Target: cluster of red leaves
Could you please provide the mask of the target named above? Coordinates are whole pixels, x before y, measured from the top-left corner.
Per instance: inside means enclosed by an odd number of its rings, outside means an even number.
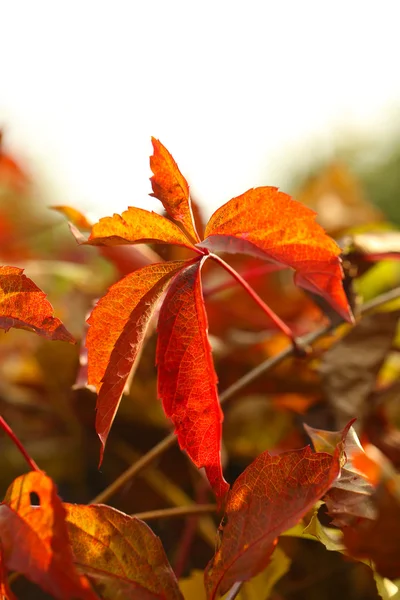
[[[0,589],[5,600],[13,600],[13,595],[6,584],[9,570],[20,573],[60,600],[79,599],[85,600],[127,598],[146,600],[182,600],[183,598],[160,541],[145,523],[105,505],[81,505],[63,504],[57,495],[54,483],[43,472],[35,471],[18,478],[12,483],[0,507]],[[340,441],[332,455],[325,453],[314,453],[308,448],[291,451],[275,457],[264,451],[236,481],[229,494],[217,549],[205,572],[206,597],[211,600],[228,591],[235,582],[247,580],[261,572],[269,562],[277,542],[277,537],[300,520],[304,515],[328,490],[339,474],[342,445]]]
[[[116,283],[98,303],[88,321],[88,383],[98,391],[96,426],[102,445],[102,453],[126,383],[138,357],[148,328],[161,297],[163,301],[159,314],[157,358],[159,394],[166,414],[173,422],[180,446],[198,467],[203,467],[219,501],[223,500],[229,488],[223,476],[220,457],[222,415],[216,387],[217,381],[207,334],[207,319],[202,292],[201,271],[206,260],[214,260],[233,275],[238,274],[214,252],[245,253],[294,269],[297,284],[321,296],[345,319],[351,320],[351,312],[343,289],[339,247],[315,221],[315,213],[275,188],[265,187],[252,189],[226,203],[214,213],[206,226],[204,240],[200,240],[192,214],[189,187],[172,156],[158,140],[153,139],[154,154],[151,158],[153,196],[161,201],[169,219],[155,213],[131,207],[121,215],[101,219],[92,229],[87,244],[112,246],[124,244],[153,243],[176,244],[194,252],[194,258],[145,266]]]

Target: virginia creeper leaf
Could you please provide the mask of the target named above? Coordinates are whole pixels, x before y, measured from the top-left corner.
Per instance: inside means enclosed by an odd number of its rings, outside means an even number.
[[[193,217],[188,183],[181,173],[175,161],[169,152],[158,139],[152,138],[154,152],[150,159],[150,164],[153,174],[151,181],[153,192],[151,196],[155,197],[161,201],[166,211],[173,220],[178,221],[182,224],[185,230],[194,242],[200,241],[199,237],[196,230]]]
[[[160,311],[158,326],[157,361],[158,367],[158,390],[167,416],[171,418],[174,424],[180,447],[185,450],[197,467],[205,467],[207,476],[217,496],[221,500],[229,488],[223,477],[220,457],[222,412],[219,403],[216,385],[217,381],[207,331],[208,326],[201,286],[201,268],[207,258],[203,257],[187,267],[175,277],[167,293]]]
[[[160,540],[144,522],[104,505],[93,505],[89,506],[65,504],[67,522],[75,563],[83,573],[87,575],[103,598],[109,600],[120,598],[125,600],[183,600],[174,574],[169,564]]]
[[[106,217],[102,218],[93,227],[87,243],[91,245],[103,245],[112,246],[124,244],[151,243],[168,243],[183,246],[192,249],[193,244],[177,225],[159,214],[134,207],[130,207],[120,215],[115,213],[112,217]]]
[[[172,262],[150,265],[130,274],[109,288],[108,293],[97,303],[88,320],[89,328],[86,341],[88,352],[88,384],[95,386],[98,394],[97,402],[96,429],[102,444],[101,455],[101,462],[107,437],[116,413],[128,376],[134,365],[144,339],[147,328],[157,306],[157,302],[174,274],[184,267],[185,261]]]
[[[340,477],[334,482],[324,498],[329,514],[333,519],[331,523],[339,528],[352,523],[359,518],[364,517],[372,519],[376,517],[376,510],[371,498],[373,491],[373,487],[365,477],[354,467],[352,458],[354,454],[364,453],[355,430],[351,425],[354,419],[341,431],[333,432],[316,429],[304,424],[304,426],[313,443],[316,452],[327,452],[333,455],[338,445],[343,441],[343,450],[346,456],[346,463],[341,470]]]
[[[38,288],[34,282],[23,274],[23,269],[9,266],[0,266],[0,327],[6,331],[12,327],[32,330],[39,335],[48,339],[64,341],[75,343],[73,336],[69,333],[60,320],[53,316],[53,308],[43,292]]]
[[[339,256],[340,248],[325,232],[321,226],[315,222],[316,213],[293,199],[288,195],[273,187],[260,187],[249,190],[240,196],[232,199],[217,210],[211,217],[206,227],[205,240],[198,245],[214,251],[247,253],[260,258],[265,258],[295,269],[295,283],[302,287],[322,296],[346,320],[352,320],[351,311],[342,284],[343,274]]]
[[[1,544],[0,545],[0,600],[17,600],[15,596],[12,592],[9,586],[8,582],[8,578],[6,570],[4,564],[3,554]]]
[[[85,576],[80,575],[74,566],[65,518],[65,511],[54,484],[43,472],[31,472],[16,479],[8,489],[4,502],[0,506],[0,538],[5,566],[10,570],[19,572],[59,600],[79,599],[84,600],[96,600],[97,598]],[[40,506],[32,506],[32,494],[38,498]]]
[[[84,214],[78,210],[76,208],[64,205],[56,205],[54,206],[50,206],[49,208],[65,216],[73,225],[79,229],[88,230],[92,229],[92,224]]]
[[[237,479],[229,493],[224,517],[220,529],[219,546],[214,557],[208,565],[205,574],[205,583],[208,594],[208,600],[212,600],[225,593],[237,582],[247,580],[261,572],[268,564],[279,535],[296,524],[304,515],[328,490],[340,471],[340,445],[334,456],[324,453],[313,453],[309,447],[272,456],[267,452],[262,453]]]

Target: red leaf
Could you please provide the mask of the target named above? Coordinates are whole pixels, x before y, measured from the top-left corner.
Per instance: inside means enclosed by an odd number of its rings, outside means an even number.
[[[153,192],[151,196],[155,197],[161,201],[166,211],[172,219],[179,221],[194,242],[200,241],[194,224],[188,183],[181,173],[175,161],[167,149],[163,146],[159,140],[152,138],[154,153],[150,159],[150,164],[153,174],[151,181]]]
[[[316,213],[273,187],[261,187],[249,190],[240,196],[232,199],[214,213],[206,227],[205,235],[206,239],[199,246],[215,251],[247,253],[260,258],[265,258],[292,268],[296,270],[295,283],[325,298],[340,315],[347,320],[352,320],[351,310],[342,286],[343,273],[339,256],[341,250],[336,244],[315,221]]]
[[[60,320],[53,316],[53,308],[46,298],[45,294],[36,286],[34,282],[23,274],[23,269],[15,267],[3,266],[0,270],[0,328],[8,331],[11,327],[31,330],[47,339],[65,341],[75,343],[73,336],[69,333]]]
[[[104,599],[111,600],[118,598],[137,600],[183,600],[174,574],[169,564],[160,540],[144,522],[124,514],[110,507],[102,505],[83,506],[66,504],[67,522],[75,562],[79,569],[86,574]]]
[[[93,226],[89,239],[86,243],[92,245],[101,245],[112,246],[124,244],[145,243],[166,243],[178,245],[193,249],[193,244],[175,223],[156,213],[133,207],[129,207],[122,215],[116,214],[112,217],[105,217]]]
[[[3,145],[3,133],[0,129],[0,185],[4,184],[11,187],[18,193],[23,192],[29,182],[27,175],[18,163],[14,159],[12,156],[4,152]]]
[[[146,331],[159,299],[173,275],[184,267],[185,261],[172,262],[150,265],[132,273],[112,286],[104,297],[97,303],[88,320],[89,327],[86,344],[88,349],[88,383],[95,386],[98,393],[97,403],[96,430],[102,443],[101,462],[105,444],[123,392],[125,384],[134,365],[144,339]]]
[[[265,451],[239,476],[229,494],[225,514],[221,528],[219,546],[214,557],[208,565],[205,574],[205,583],[209,600],[213,600],[228,591],[236,582],[245,581],[261,572],[268,564],[279,535],[296,524],[303,516],[328,490],[340,471],[339,458],[340,450],[339,446],[334,456],[324,453],[313,453],[310,447],[273,456]]]
[[[96,600],[97,596],[92,590],[86,578],[78,573],[74,565],[65,519],[65,511],[57,493],[56,488],[50,478],[39,472],[31,472],[16,479],[8,490],[3,504],[0,505],[0,539],[3,549],[5,566],[10,570],[19,572],[60,600],[69,600],[73,598],[85,600]],[[40,506],[32,506],[31,494],[36,494],[40,501]]]
[[[3,553],[2,548],[0,543],[0,596],[1,600],[17,600],[15,596],[12,592],[9,586],[8,581],[7,573],[4,564]]]
[[[229,488],[223,477],[220,457],[222,412],[219,403],[216,385],[217,381],[207,334],[208,326],[201,286],[201,269],[206,257],[191,264],[174,278],[161,308],[158,327],[157,361],[158,367],[158,387],[166,415],[171,418],[174,424],[180,447],[185,450],[197,467],[205,467],[207,476],[219,500],[223,498]]]

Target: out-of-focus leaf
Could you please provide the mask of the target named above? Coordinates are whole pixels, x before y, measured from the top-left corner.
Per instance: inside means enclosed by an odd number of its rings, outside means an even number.
[[[8,581],[7,573],[4,564],[2,549],[0,543],[0,600],[17,600],[15,596],[12,592],[9,586]]]
[[[7,266],[0,266],[0,328],[8,331],[11,327],[31,330],[41,336],[51,340],[57,340],[75,343],[73,336],[69,333],[60,320],[53,316],[53,308],[43,292],[36,286],[34,282],[23,274],[23,269]]]
[[[322,383],[327,399],[334,409],[339,428],[355,416],[359,419],[363,418],[367,410],[366,401],[373,390],[377,376],[393,343],[400,315],[400,311],[386,313],[377,313],[363,317],[346,335],[332,346],[323,356],[320,367],[320,372],[322,376]]]
[[[342,286],[343,273],[339,256],[341,250],[336,244],[315,221],[316,213],[273,187],[262,187],[249,190],[240,196],[231,200],[217,210],[212,216],[206,227],[205,233],[206,239],[198,245],[214,251],[247,253],[260,258],[265,258],[295,269],[295,284],[323,297],[345,320],[352,321],[352,313]]]
[[[303,531],[304,537],[311,535],[324,545],[327,550],[341,552],[345,550],[345,546],[343,540],[343,533],[338,529],[332,528],[322,525],[318,518],[318,511],[316,510],[307,526]]]
[[[373,573],[378,593],[383,600],[400,600],[400,579],[393,581],[389,579],[382,577],[375,571]]]
[[[104,297],[97,303],[88,320],[89,328],[86,340],[88,351],[88,384],[94,386],[98,394],[97,404],[96,429],[102,444],[101,455],[102,460],[105,444],[127,381],[141,348],[151,319],[157,306],[157,303],[173,276],[183,268],[185,262],[170,262],[146,266],[132,273],[112,286]]]
[[[57,494],[56,488],[50,478],[39,472],[31,472],[26,475],[17,478],[9,488],[3,502],[0,506],[0,538],[5,566],[9,570],[19,572],[58,599],[63,600],[79,599],[84,600],[96,600],[97,596],[92,590],[85,576],[79,574],[74,566],[65,519],[65,510]],[[35,501],[39,501],[39,506],[35,506]]]
[[[274,586],[290,569],[291,561],[282,549],[278,545],[271,555],[270,562],[264,570],[256,576],[244,584],[243,588],[237,596],[238,600],[266,600],[269,598]]]
[[[204,467],[211,485],[220,501],[228,491],[229,487],[222,475],[220,450],[221,446],[221,425],[223,418],[216,387],[217,379],[214,369],[210,345],[207,335],[208,326],[201,286],[201,268],[205,258],[188,266],[176,276],[167,293],[161,309],[158,324],[157,364],[159,377],[158,382],[159,395],[162,400],[166,415],[172,419],[179,443],[198,467]]]
[[[327,492],[340,471],[340,461],[341,443],[334,456],[324,453],[313,453],[309,447],[272,456],[267,452],[260,455],[238,478],[229,494],[224,518],[220,527],[220,535],[218,547],[215,555],[208,565],[205,574],[205,582],[209,600],[213,600],[228,591],[236,582],[248,580],[262,571],[268,564],[279,535],[296,524],[317,501]]]
[[[0,129],[0,185],[4,185],[20,193],[24,190],[29,182],[27,174],[25,172],[14,158],[4,150],[3,137],[3,133]]]
[[[377,514],[371,496],[374,491],[372,486],[368,481],[354,466],[352,460],[353,455],[364,452],[354,428],[347,426],[343,431],[333,432],[320,430],[304,425],[307,432],[312,440],[315,450],[319,452],[327,452],[333,455],[336,450],[337,444],[344,440],[344,445],[343,449],[346,456],[346,463],[341,470],[340,477],[334,482],[324,498],[330,516],[334,519],[332,523],[340,527],[350,524],[359,517],[374,518]]]
[[[85,215],[76,208],[64,205],[59,205],[55,206],[50,206],[51,209],[58,212],[66,217],[73,225],[79,229],[85,230],[89,230],[92,228],[92,224]]]
[[[160,540],[144,522],[104,505],[93,505],[89,506],[66,504],[66,519],[75,563],[81,572],[85,573],[105,600],[183,600],[174,574],[169,564]]]
[[[199,237],[195,229],[190,199],[188,183],[181,173],[175,161],[172,156],[159,140],[152,138],[154,152],[150,159],[150,164],[153,174],[151,181],[153,191],[152,195],[161,201],[166,211],[173,220],[180,222],[185,230],[194,242],[199,241]]]
[[[271,555],[270,561],[266,568],[260,573],[245,583],[242,589],[236,597],[239,600],[267,600],[275,584],[289,571],[290,567],[291,561],[278,545]],[[193,570],[189,577],[179,581],[180,588],[184,596],[185,600],[206,600],[206,592],[204,588],[204,576],[202,571],[198,570]]]
[[[349,553],[356,558],[367,558],[372,560],[379,574],[390,579],[400,578],[400,502],[390,492],[387,485],[379,487],[373,497],[378,513],[376,519],[360,519],[351,526],[343,527],[344,541]]]

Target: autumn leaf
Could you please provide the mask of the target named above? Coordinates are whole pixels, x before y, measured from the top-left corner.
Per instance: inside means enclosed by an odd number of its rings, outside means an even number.
[[[29,181],[27,175],[18,163],[9,153],[4,151],[3,133],[0,129],[0,186],[5,184],[19,193],[23,192]]]
[[[199,246],[214,251],[245,253],[293,268],[296,272],[295,277],[296,284],[321,296],[346,320],[351,321],[352,317],[342,285],[343,273],[339,257],[340,249],[333,239],[329,238],[321,226],[315,222],[316,212],[295,201],[288,195],[273,187],[260,187],[249,190],[240,196],[232,199],[217,210],[210,219],[205,229],[205,239]]]
[[[81,572],[85,573],[93,583],[96,589],[105,600],[115,600],[119,598],[129,600],[183,600],[174,574],[169,564],[160,540],[144,522],[104,505],[83,506],[79,505],[65,504],[67,522],[75,563]]]
[[[184,269],[176,276],[168,291],[160,312],[158,331],[157,360],[159,377],[158,382],[159,395],[162,400],[166,415],[172,419],[181,448],[185,449],[196,466],[205,468],[209,480],[218,498],[223,498],[229,487],[223,478],[220,458],[222,411],[219,403],[216,385],[217,380],[213,365],[211,350],[207,334],[208,327],[201,287],[201,269],[206,257]]]
[[[0,328],[8,331],[11,327],[31,330],[41,336],[51,340],[57,340],[75,343],[73,336],[68,332],[60,320],[53,316],[53,308],[43,292],[36,286],[34,282],[23,274],[23,269],[3,265],[0,269]]]
[[[102,451],[119,403],[124,385],[144,339],[144,333],[156,303],[173,277],[170,290],[165,295],[160,313],[157,359],[159,372],[159,392],[166,415],[172,419],[180,445],[198,467],[204,466],[210,482],[220,501],[228,488],[222,474],[220,455],[222,415],[218,400],[215,374],[207,334],[207,324],[200,278],[202,264],[209,258],[227,270],[231,276],[236,272],[212,252],[218,250],[248,252],[296,270],[297,282],[324,297],[345,318],[351,320],[351,313],[342,285],[342,273],[338,247],[315,222],[315,213],[273,188],[258,188],[230,201],[214,214],[206,228],[206,240],[200,243],[193,220],[188,185],[169,152],[158,140],[153,139],[154,154],[151,158],[153,196],[158,198],[173,221],[154,213],[131,207],[120,215],[104,218],[94,225],[88,240],[82,243],[104,246],[144,243],[161,243],[174,244],[191,250],[198,255],[184,262],[159,264],[144,268],[112,287],[107,295],[98,303],[89,320],[88,348],[89,382],[98,390],[96,429],[102,442]],[[259,304],[270,319],[273,314],[260,299]],[[277,318],[277,322],[288,336],[291,330]],[[257,295],[249,292],[254,301]]]
[[[193,244],[177,225],[164,217],[156,213],[133,207],[129,207],[127,211],[125,211],[120,215],[116,214],[112,217],[105,217],[93,226],[90,236],[87,243],[93,245],[101,245],[112,246],[124,244],[143,243],[165,243],[178,245],[193,249]]]
[[[238,477],[229,493],[224,517],[220,529],[220,541],[215,555],[208,565],[205,574],[205,583],[209,600],[213,600],[226,592],[237,582],[247,580],[261,572],[268,564],[279,535],[296,524],[304,515],[328,490],[340,471],[340,457],[341,445],[339,444],[334,456],[324,453],[313,453],[309,447],[272,456],[267,451],[262,454]]]
[[[84,600],[96,600],[97,597],[86,578],[78,573],[74,565],[65,519],[65,511],[61,502],[57,495],[57,490],[51,479],[41,472],[31,472],[16,479],[8,489],[4,501],[0,506],[0,543],[2,547],[5,566],[9,571],[19,572],[59,600],[79,599]],[[35,505],[35,500],[40,504]]]
[[[169,152],[158,139],[152,138],[153,148],[154,152],[150,160],[150,164],[153,174],[151,181],[153,191],[152,195],[161,201],[166,211],[172,219],[181,223],[190,237],[195,243],[200,241],[196,229],[192,212],[188,183],[181,173],[175,161]]]
[[[2,548],[0,543],[0,600],[17,600],[15,596],[12,592],[9,586],[7,574],[4,564],[3,553]]]
[[[370,483],[353,464],[353,457],[364,452],[352,423],[354,419],[341,431],[333,432],[316,429],[304,424],[305,429],[310,437],[317,452],[327,452],[333,455],[338,445],[343,441],[343,451],[346,456],[346,463],[341,470],[340,477],[334,482],[324,498],[327,507],[328,513],[332,518],[332,524],[338,527],[342,527],[354,522],[361,518],[375,518],[376,510],[371,497],[373,493],[373,487]]]
[[[89,354],[88,369],[88,384],[95,386],[98,396],[97,400],[96,429],[102,444],[101,462],[106,441],[117,410],[127,380],[134,365],[151,319],[157,306],[158,301],[172,277],[187,264],[182,261],[173,262],[150,265],[132,273],[112,286],[104,297],[97,303],[88,320],[89,326],[86,342]]]

